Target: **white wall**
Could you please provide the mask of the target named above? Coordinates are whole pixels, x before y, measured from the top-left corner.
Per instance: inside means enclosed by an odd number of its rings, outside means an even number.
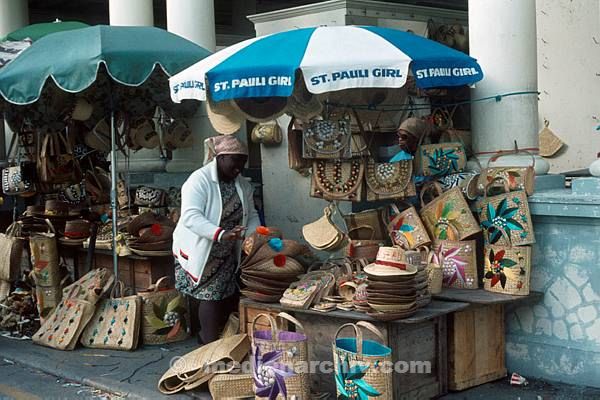
[[[547,160],[551,163],[551,172],[569,171],[588,167],[591,162],[596,159],[596,153],[600,152],[600,131],[595,130],[600,123],[600,0],[536,0],[537,21],[538,87],[540,92],[539,115],[541,128],[545,119],[550,120],[550,128],[569,146],[556,157]]]

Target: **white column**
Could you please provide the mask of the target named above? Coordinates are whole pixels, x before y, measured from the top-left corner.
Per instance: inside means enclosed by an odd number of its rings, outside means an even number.
[[[109,13],[110,25],[123,26],[154,26],[153,0],[109,0]]]
[[[211,51],[215,51],[216,43],[214,8],[214,0],[167,0],[166,4],[167,20],[167,30],[183,37]],[[194,142],[193,148],[173,150],[172,158],[167,164],[166,168],[167,172],[185,172],[192,171],[202,166],[204,139],[217,134],[211,126],[206,114],[205,104],[203,102],[194,117],[187,120],[193,134]]]
[[[109,7],[110,25],[119,26],[154,26],[153,0],[109,0]],[[165,170],[165,161],[160,158],[160,152],[158,148],[153,150],[143,149],[131,154],[128,167],[130,172],[161,172]],[[117,152],[118,162],[118,171],[125,171],[127,168],[127,163],[122,154]]]
[[[468,0],[469,24],[470,54],[478,60],[484,72],[484,78],[472,91],[472,99],[494,96],[505,93],[537,90],[536,11],[535,0]],[[472,122],[473,144],[475,153],[484,153],[477,156],[484,167],[490,157],[490,152],[513,149],[515,140],[520,148],[538,148],[538,96],[533,94],[502,97],[501,101],[485,101],[472,103]],[[525,165],[530,162],[530,158],[521,155],[502,157],[496,165]],[[550,165],[542,158],[536,155],[536,174],[547,174]]]
[[[0,40],[8,34],[16,30],[29,24],[29,17],[28,4],[27,0],[0,0]],[[12,132],[2,118],[2,114],[0,113],[0,135],[2,135],[0,138],[1,147],[10,142],[10,138],[12,137]],[[0,155],[0,159],[4,159],[4,152],[8,150],[3,148]]]

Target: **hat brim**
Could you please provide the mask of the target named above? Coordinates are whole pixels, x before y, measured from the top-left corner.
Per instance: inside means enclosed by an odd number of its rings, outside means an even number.
[[[384,278],[405,277],[412,276],[416,275],[418,270],[414,265],[406,264],[406,269],[402,269],[378,264],[376,262],[368,265],[364,268],[364,271],[367,275],[371,275],[378,278]]]
[[[231,104],[238,113],[250,121],[258,123],[272,121],[285,113],[288,103],[288,97],[266,97],[264,98],[244,98],[231,100]]]
[[[240,130],[244,121],[244,117],[233,108],[227,100],[219,103],[214,103],[209,98],[206,104],[206,108],[208,119],[215,130],[220,134],[229,135],[233,134]]]

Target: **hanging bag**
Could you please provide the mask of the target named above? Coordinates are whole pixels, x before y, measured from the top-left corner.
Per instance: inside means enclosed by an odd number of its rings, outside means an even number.
[[[291,117],[287,132],[288,146],[288,164],[289,168],[296,171],[302,175],[307,176],[312,163],[310,160],[303,158],[303,130],[296,127],[297,120]]]
[[[72,147],[70,142],[62,132],[56,133],[45,133],[42,140],[38,161],[38,177],[42,183],[51,184],[55,184],[72,183],[80,181],[82,176],[79,164],[73,153]]]
[[[143,344],[162,344],[184,340],[188,337],[189,315],[186,305],[185,298],[174,288],[161,288],[161,284],[166,283],[169,277],[162,277],[147,289],[137,293],[141,298],[143,303],[142,308],[143,312],[142,329]]]
[[[367,163],[366,173],[367,193],[367,201],[375,201],[379,200],[404,198],[416,195],[416,190],[414,182],[412,181],[413,171],[413,165],[412,160],[408,160],[391,163],[376,163],[373,159],[369,159]]]
[[[430,244],[431,240],[428,233],[415,208],[411,206],[401,212],[398,208],[396,204],[391,204],[390,207],[394,214],[388,217],[388,223],[387,228],[393,244],[401,247],[406,250],[411,249],[415,249]]]
[[[363,193],[362,187],[364,172],[364,164],[362,160],[356,159],[346,161],[339,159],[330,161],[322,160],[313,162],[313,170],[311,184],[311,197],[319,198],[331,201],[338,200],[343,200],[357,202],[362,201]]]
[[[360,321],[355,324],[349,323],[342,325],[336,332],[332,346],[334,363],[335,379],[338,398],[347,399],[366,399],[393,400],[392,375],[392,352],[390,348],[383,344],[385,341],[382,333],[373,325],[364,321]],[[380,342],[363,339],[362,327],[374,333],[379,338]],[[355,337],[339,337],[342,330],[348,327],[352,327],[355,333]]]
[[[281,129],[276,120],[265,123],[257,123],[254,127],[251,134],[251,139],[253,143],[261,144],[269,146],[270,145],[277,145],[281,144],[282,140],[282,134]]]
[[[472,213],[460,189],[456,187],[444,193],[439,185],[434,182],[423,187],[421,191],[421,218],[431,238],[439,239],[462,240],[472,235],[481,231],[480,227]],[[435,196],[432,201],[426,204],[424,200],[424,195],[431,190],[435,190]],[[457,233],[458,237],[453,236]]]
[[[514,247],[508,234],[504,229],[500,229],[502,235],[507,245],[496,245],[486,244],[484,247],[484,258],[485,262],[484,273],[484,289],[493,292],[514,295],[529,295],[530,290],[531,270],[531,247],[527,246]]]
[[[285,399],[310,400],[310,378],[307,367],[309,361],[308,354],[308,340],[301,323],[289,314],[281,312],[276,317],[291,322],[295,327],[295,332],[279,330],[276,320],[269,314],[259,314],[252,320],[252,359],[254,382],[255,399]],[[268,320],[269,330],[256,330],[256,322],[262,318]]]
[[[443,280],[443,288],[474,289],[478,288],[476,240],[461,241],[451,240],[434,240],[432,247],[432,263],[441,266],[442,270]]]
[[[22,154],[21,148],[16,143],[18,135],[15,133],[12,138],[7,156],[10,165],[2,170],[2,190],[5,195],[13,196],[18,195],[22,197],[30,197],[36,194],[35,175],[35,162],[26,162],[21,160]],[[16,149],[16,159],[12,158],[13,149]]]
[[[104,299],[97,305],[95,313],[83,332],[80,341],[83,346],[93,348],[121,350],[136,350],[138,343],[142,305],[140,296],[135,295],[125,296],[124,284],[119,280],[113,287],[111,294],[109,299]]]
[[[478,185],[480,174],[475,172],[462,172],[448,175],[438,178],[437,181],[441,186],[443,191],[447,191],[455,187],[459,187],[468,200],[475,200],[479,196]]]
[[[477,187],[479,194],[484,195],[486,186],[493,182],[499,178],[506,180],[510,191],[515,191],[524,190],[529,197],[534,193],[535,177],[535,159],[534,155],[526,151],[517,148],[513,151],[499,152],[489,159],[486,168],[481,173],[478,179]],[[531,165],[525,167],[519,166],[493,166],[492,163],[497,161],[498,159],[507,155],[515,155],[521,153],[528,154],[531,158]]]
[[[12,281],[16,280],[20,277],[21,263],[25,241],[21,236],[21,227],[22,225],[17,222],[13,222],[7,229],[5,234],[0,234],[0,280],[8,281]]]
[[[352,157],[351,140],[352,136],[349,119],[344,118],[335,120],[325,119],[313,119],[308,122],[303,134],[303,157],[309,159],[348,159]]]
[[[522,246],[535,243],[535,236],[528,203],[527,195],[525,191],[517,191],[511,192],[507,180],[503,178],[497,178],[486,186],[486,191],[483,200],[479,203],[481,227],[488,232],[489,244],[506,245]],[[498,183],[501,183],[505,193],[488,197],[489,190]],[[503,237],[502,230],[504,230],[510,239],[510,243],[506,242],[505,238]]]
[[[302,233],[305,240],[314,248],[318,250],[331,251],[335,251],[343,247],[346,235],[342,232],[332,220],[332,217],[335,213],[335,206],[331,204],[323,210],[324,215],[316,221],[303,226]]]

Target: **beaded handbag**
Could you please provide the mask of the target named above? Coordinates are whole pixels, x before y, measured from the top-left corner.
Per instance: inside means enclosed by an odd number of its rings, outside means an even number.
[[[413,169],[411,160],[397,162],[395,163],[375,163],[374,159],[369,159],[366,170],[367,196],[367,201],[372,201],[397,198],[403,198],[416,195],[416,189],[414,184],[411,179]]]
[[[348,159],[352,157],[351,141],[352,137],[349,120],[344,119],[337,120],[311,120],[303,133],[303,157],[310,159]]]
[[[338,159],[333,161],[320,160],[313,163],[313,170],[310,196],[327,200],[344,200],[356,202],[362,201],[363,195],[363,188],[364,165],[362,161],[358,159],[343,161]]]

